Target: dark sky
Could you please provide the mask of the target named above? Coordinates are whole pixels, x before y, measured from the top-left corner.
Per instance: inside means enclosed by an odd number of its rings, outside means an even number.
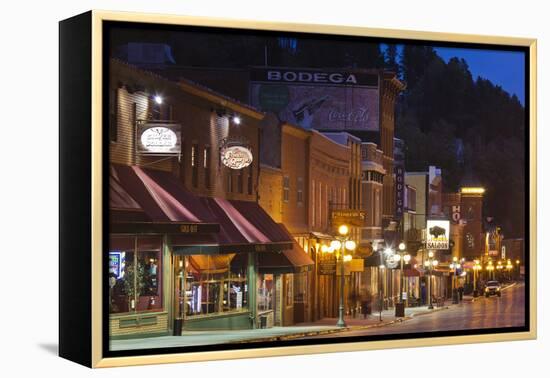
[[[516,94],[522,104],[524,104],[525,96],[525,79],[524,72],[525,68],[524,61],[525,56],[523,52],[500,51],[441,47],[434,48],[440,56],[447,62],[454,57],[463,58],[467,63],[475,81],[478,76],[488,79],[495,84],[500,86],[506,91],[511,94]]]

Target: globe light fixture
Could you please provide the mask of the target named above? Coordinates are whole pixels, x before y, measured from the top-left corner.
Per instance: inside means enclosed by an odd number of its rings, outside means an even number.
[[[356,248],[356,243],[352,240],[347,240],[345,243],[345,248],[350,251],[354,251]]]
[[[405,263],[409,263],[411,259],[411,256],[407,254],[403,256],[403,259]]]
[[[159,95],[155,95],[154,97],[154,101],[158,104],[159,104],[159,105],[163,103],[163,98]]]
[[[404,242],[401,242],[398,247],[400,251],[404,251],[406,248],[406,246]]]
[[[341,236],[345,236],[348,235],[349,231],[349,227],[346,225],[342,225],[338,228],[338,232]]]
[[[334,240],[332,241],[331,242],[331,246],[333,250],[338,250],[340,249],[342,244],[341,243],[339,240]]]

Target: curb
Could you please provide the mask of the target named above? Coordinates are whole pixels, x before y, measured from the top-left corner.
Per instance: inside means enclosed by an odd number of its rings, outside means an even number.
[[[405,322],[414,318],[415,317],[433,313],[444,310],[449,309],[449,306],[443,306],[445,307],[435,308],[433,310],[407,316],[389,321],[383,321],[379,323],[360,326],[351,326],[317,331],[294,333],[294,334],[274,336],[237,341],[235,343],[241,343],[264,342],[289,340],[312,336],[317,336],[352,331],[363,330],[388,326],[393,324]]]

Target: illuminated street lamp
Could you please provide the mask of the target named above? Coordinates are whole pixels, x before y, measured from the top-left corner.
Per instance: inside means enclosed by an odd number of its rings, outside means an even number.
[[[513,265],[510,259],[508,259],[507,262],[506,267],[505,267],[508,273],[508,279],[510,282],[511,278],[511,272],[513,268]]]
[[[494,280],[494,272],[495,268],[492,261],[490,259],[487,266],[486,265],[486,270],[488,271],[491,278],[492,279]]]
[[[474,297],[476,297],[478,296],[477,287],[477,272],[482,269],[482,267],[479,260],[474,260],[474,267],[473,265],[474,275]]]
[[[453,270],[452,285],[452,303],[454,304],[458,304],[458,291],[456,287],[456,280],[457,270],[462,267],[458,260],[458,257],[454,256],[456,257],[453,257],[453,261],[450,265],[449,267]]]
[[[428,268],[429,272],[428,289],[429,300],[429,304],[428,309],[433,309],[432,294],[432,282],[431,284],[432,278],[432,274],[433,268],[437,266],[438,264],[438,260],[434,259],[434,252],[430,250],[428,253],[428,258],[424,263],[425,267]]]
[[[394,259],[400,260],[400,268],[401,278],[400,282],[399,301],[399,306],[396,306],[396,316],[404,316],[403,292],[405,276],[404,275],[404,263],[408,263],[412,257],[406,253],[406,247],[405,243],[401,242],[398,247],[399,252],[395,255]]]
[[[380,264],[379,267],[379,275],[378,273],[379,279],[379,283],[378,281],[379,289],[379,321],[382,321],[383,300],[382,297],[382,273],[385,268],[385,266],[384,264]]]
[[[338,234],[335,239],[331,243],[332,250],[338,252],[336,256],[337,259],[340,263],[340,292],[339,317],[336,325],[339,327],[345,327],[346,325],[344,318],[344,293],[345,277],[344,262],[353,260],[351,255],[345,255],[345,250],[352,252],[356,249],[356,243],[349,239],[349,227],[346,225],[341,225],[338,229]]]
[[[500,280],[502,277],[502,273],[501,273],[504,267],[502,264],[503,263],[499,260],[497,263],[496,267],[497,271],[497,278]]]

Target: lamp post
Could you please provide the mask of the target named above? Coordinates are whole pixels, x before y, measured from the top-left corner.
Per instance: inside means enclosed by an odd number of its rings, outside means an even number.
[[[513,266],[510,259],[507,260],[506,269],[508,273],[508,280],[511,281],[511,272],[513,268]]]
[[[379,321],[382,321],[383,301],[383,297],[382,299],[383,294],[382,281],[382,273],[385,268],[385,265],[381,263],[379,266],[379,313]]]
[[[429,304],[428,309],[433,309],[432,294],[432,269],[438,265],[438,260],[434,259],[434,252],[430,250],[428,253],[428,259],[424,262],[425,268],[426,266],[429,270],[428,289],[429,300]]]
[[[496,268],[497,270],[497,279],[500,281],[502,278],[502,273],[501,273],[504,267],[503,266],[501,261],[498,261],[497,264]]]
[[[458,304],[458,291],[456,287],[456,277],[457,271],[460,267],[461,266],[459,262],[458,261],[458,257],[454,256],[453,261],[450,265],[450,267],[453,271],[452,284],[452,303],[454,304]]]
[[[349,239],[349,227],[345,225],[341,225],[338,229],[338,234],[335,239],[331,242],[331,246],[334,250],[339,252],[336,256],[340,264],[340,287],[339,310],[339,316],[338,320],[336,324],[339,327],[346,327],[346,324],[344,320],[344,294],[345,276],[344,261],[348,261],[351,260],[351,255],[347,256],[344,255],[346,249],[350,251],[355,250],[356,246],[355,242]]]
[[[394,255],[394,259],[400,260],[400,271],[401,275],[399,291],[399,302],[395,309],[395,317],[404,317],[404,300],[403,296],[404,282],[405,277],[404,276],[404,263],[409,263],[411,256],[408,254],[406,254],[406,247],[405,243],[401,242],[398,247],[398,254]]]
[[[494,268],[495,270],[492,260],[489,260],[488,265],[487,264],[486,269],[489,273],[489,278],[490,276],[493,281],[494,279]]]
[[[477,287],[477,272],[482,269],[481,265],[479,260],[474,260],[474,264],[473,268],[474,274],[474,281],[473,285],[474,287],[473,296],[476,297],[478,296]]]
[[[520,269],[520,260],[518,259],[515,261],[517,270],[516,271],[516,280],[518,280],[519,282],[521,270]]]

